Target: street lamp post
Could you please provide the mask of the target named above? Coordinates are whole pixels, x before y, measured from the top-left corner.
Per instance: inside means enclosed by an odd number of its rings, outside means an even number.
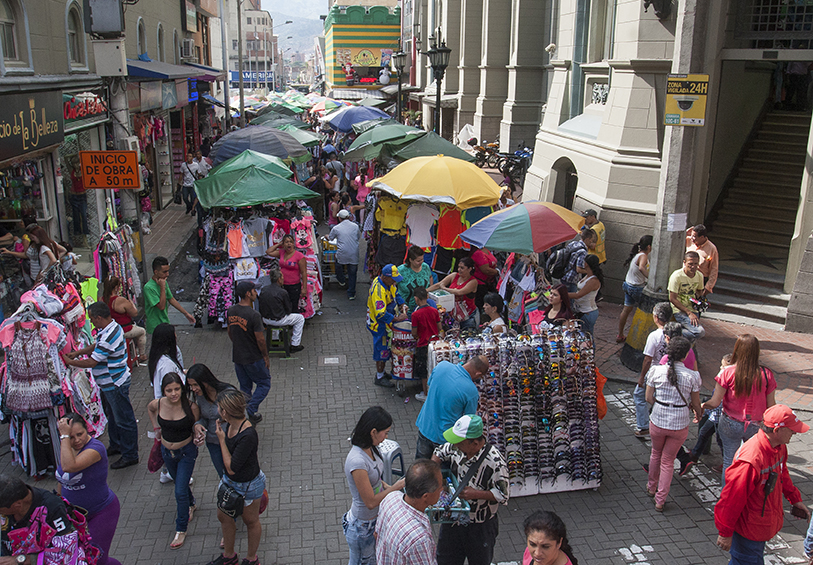
[[[441,134],[440,127],[441,107],[441,90],[442,80],[449,62],[451,50],[446,45],[444,40],[439,47],[436,41],[430,50],[425,53],[428,56],[430,65],[433,70],[434,76],[436,83],[436,100],[434,116],[434,131],[439,135]]]
[[[243,68],[243,55],[242,51],[243,47],[242,24],[242,12],[241,8],[242,0],[237,0],[238,30],[238,63],[239,85],[239,104],[240,112],[239,121],[240,127],[245,127],[245,110],[244,91]]]
[[[396,72],[398,86],[397,99],[397,120],[400,124],[402,120],[402,95],[401,88],[402,90],[401,78],[402,72],[406,65],[407,54],[399,49],[399,51],[391,56]]]

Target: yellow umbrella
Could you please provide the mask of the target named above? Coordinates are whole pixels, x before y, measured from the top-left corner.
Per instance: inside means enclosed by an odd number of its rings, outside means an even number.
[[[438,155],[426,157],[416,157],[406,161],[381,178],[374,179],[367,184],[372,188],[380,190],[401,199],[439,204],[456,205],[460,210],[481,206],[492,206],[498,202],[501,189],[484,171],[473,164],[456,158]]]

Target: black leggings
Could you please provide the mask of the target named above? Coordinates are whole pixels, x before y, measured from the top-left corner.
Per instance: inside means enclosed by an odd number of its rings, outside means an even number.
[[[290,285],[286,284],[282,286],[288,294],[291,302],[292,313],[300,313],[299,305],[299,301],[301,293],[302,286],[300,281],[300,283]]]

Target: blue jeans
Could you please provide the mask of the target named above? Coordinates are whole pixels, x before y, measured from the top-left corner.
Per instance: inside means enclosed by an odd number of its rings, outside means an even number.
[[[638,429],[649,429],[649,411],[650,407],[646,400],[645,394],[646,392],[646,387],[642,386],[636,385],[633,394],[636,416],[636,425]]]
[[[460,329],[477,329],[477,323],[475,314],[473,314],[468,318],[459,322]]]
[[[174,481],[176,503],[177,507],[176,522],[176,532],[187,532],[189,517],[189,508],[195,505],[195,499],[189,485],[189,480],[192,475],[199,449],[191,442],[181,448],[176,450],[170,450],[162,445],[161,450],[164,462],[170,475]]]
[[[348,297],[353,297],[356,293],[356,286],[358,266],[357,264],[351,264],[343,265],[336,262],[336,276],[340,284],[347,284],[347,293]],[[345,277],[345,268],[347,272],[347,277]]]
[[[348,512],[342,516],[342,526],[349,548],[350,559],[349,560],[349,565],[375,565],[376,561],[375,542],[375,530],[376,520],[364,521],[356,518]]]
[[[732,537],[731,547],[729,551],[731,558],[728,565],[764,565],[764,550],[765,542],[760,542],[747,539],[735,532]]]
[[[813,519],[811,519],[810,525],[807,532],[804,542],[804,551],[806,556],[813,555]]]
[[[222,454],[221,448],[219,442],[218,444],[208,443],[207,441],[206,445],[210,455],[213,465],[217,472],[219,477],[222,478],[225,472],[225,467]]]
[[[695,340],[703,338],[705,334],[705,330],[702,325],[693,326],[691,323],[689,316],[682,312],[674,313],[675,320],[683,326],[683,336],[687,339],[693,342]]]
[[[182,193],[183,199],[186,205],[186,211],[189,212],[193,209],[193,205],[195,198],[195,190],[193,185],[188,186],[184,185],[182,188]]]
[[[723,445],[723,468],[722,485],[725,486],[725,470],[732,464],[734,456],[742,443],[755,435],[759,429],[759,425],[751,421],[746,427],[745,422],[740,422],[729,417],[723,412],[720,417],[717,427],[717,431]]]
[[[584,330],[592,335],[594,332],[595,324],[597,320],[599,313],[598,309],[585,313],[580,314],[581,318],[580,318],[584,323]]]
[[[72,212],[74,231],[74,235],[86,234],[84,235],[90,234],[87,218],[87,198],[85,194],[70,194],[69,199]]]
[[[137,423],[133,408],[129,398],[130,382],[108,391],[102,391],[103,408],[108,421],[108,432],[110,444],[110,448],[118,449],[121,453],[121,458],[126,461],[138,460],[138,430]]]
[[[240,386],[240,390],[245,394],[250,397],[247,407],[247,413],[250,417],[257,412],[260,405],[270,391],[270,374],[263,358],[252,364],[234,364],[237,377]]]
[[[711,438],[717,431],[717,423],[708,418],[706,418],[705,422],[703,422],[698,432],[697,440],[695,445],[692,449],[690,454],[693,460],[697,460],[703,453],[711,440]],[[719,433],[717,433],[717,442],[720,448],[721,452],[723,452],[723,444]]]

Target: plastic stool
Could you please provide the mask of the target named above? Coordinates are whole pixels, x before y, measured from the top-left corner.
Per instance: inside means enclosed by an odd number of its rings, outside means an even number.
[[[399,444],[392,440],[387,439],[380,443],[377,447],[382,457],[384,464],[384,470],[381,479],[388,484],[393,484],[393,474],[403,478],[405,474],[404,462],[402,452]],[[393,464],[399,459],[398,468],[393,469]]]
[[[266,326],[266,343],[269,353],[284,353],[284,357],[290,357],[292,330],[292,326]],[[279,331],[278,339],[273,339],[272,336],[274,331]]]

